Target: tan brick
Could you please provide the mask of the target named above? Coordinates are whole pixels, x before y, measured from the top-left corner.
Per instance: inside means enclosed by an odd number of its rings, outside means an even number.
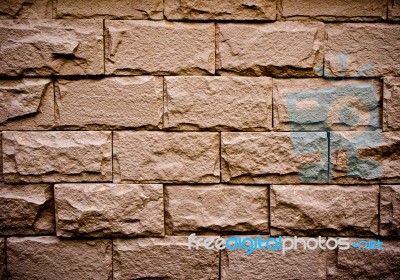
[[[188,249],[188,237],[175,237],[169,236],[164,238],[115,239],[114,244],[114,254],[113,256],[114,264],[113,268],[115,280],[128,279],[209,279],[218,279],[219,261],[219,254],[217,250],[209,250],[202,247],[198,249]]]
[[[380,235],[385,236],[400,236],[400,185],[385,185],[380,187]]]
[[[81,279],[102,279],[106,280],[110,279],[112,271],[112,245],[110,240],[65,240],[52,236],[42,236],[40,237],[12,237],[7,239],[8,268],[13,280],[26,279],[56,279],[60,280]]]
[[[172,185],[166,187],[166,230],[169,235],[190,233],[195,232],[259,232],[264,234],[268,232],[268,187],[251,186],[207,185],[209,186]]]
[[[0,129],[5,130],[36,130],[51,129],[54,125],[54,99],[53,84],[50,79],[36,79],[24,78],[26,79],[10,80],[0,80]]]
[[[325,279],[326,265],[326,252],[319,249],[315,250],[303,250],[300,241],[297,250],[289,250],[283,255],[281,250],[276,251],[255,249],[251,254],[247,255],[245,250],[225,250],[221,251],[221,279],[226,280],[237,280],[248,279],[255,280],[274,279],[278,280],[295,279]],[[261,236],[262,240],[267,240],[270,236]],[[310,244],[314,244],[311,240]]]
[[[359,75],[362,70],[361,76],[373,77],[387,75],[400,75],[400,36],[400,26],[391,24],[377,23],[344,23],[342,24],[330,24],[325,26],[326,32],[325,53],[324,62],[325,75],[353,77]],[[341,70],[345,63],[345,73]],[[348,57],[343,59],[343,54]]]
[[[163,106],[163,81],[162,77],[141,76],[142,77],[115,77],[105,78],[98,80],[89,79],[73,80],[58,80],[56,86],[56,101],[58,113],[58,127],[93,129],[137,127],[157,128],[161,127]]]
[[[54,4],[55,13],[57,18],[97,18],[120,19],[163,19],[163,0],[149,0],[145,1],[135,0],[99,0],[95,1],[89,0],[80,0],[76,1],[66,0],[57,0]]]
[[[400,132],[395,132],[367,131],[349,132],[332,132],[330,135],[331,169],[331,182],[341,184],[354,184],[359,183],[363,184],[378,183],[396,183],[400,182],[400,153],[399,149],[400,139]]]
[[[387,0],[354,0],[350,1],[346,0],[327,0],[323,1],[315,0],[282,0],[280,7],[281,15],[284,19],[297,20],[310,19],[314,20],[335,21],[377,21],[386,19],[387,5]]]
[[[100,237],[109,236],[152,236],[163,235],[164,229],[163,185],[106,184],[57,184],[55,187],[55,195],[57,226],[57,235],[65,237],[82,236]]]
[[[271,235],[298,235],[309,236],[313,235],[346,236],[378,235],[378,195],[379,191],[378,186],[352,186],[322,185],[318,186],[312,185],[273,185],[270,192],[271,198]]]
[[[221,141],[222,159],[222,181],[238,184],[246,184],[251,183],[261,184],[310,182],[314,183],[321,182],[326,182],[328,170],[328,145],[326,132],[275,132],[269,133],[255,132],[249,133],[223,132]]]
[[[324,79],[313,78],[311,79],[274,79],[273,83],[274,87],[273,91],[274,107],[274,129],[281,131],[306,131],[341,130],[372,130],[381,128],[379,103],[382,95],[381,84],[378,80],[356,80],[332,81]]]
[[[0,23],[0,37],[2,44],[0,66],[0,75],[6,75],[10,76],[21,75],[33,76],[40,75],[74,75],[103,74],[104,70],[103,61],[103,29],[101,20],[2,20]]]
[[[134,74],[159,74],[166,75],[173,74],[194,75],[215,73],[215,47],[214,24],[210,23],[188,23],[157,21],[117,21],[106,20],[105,24],[106,28],[106,73],[127,75]]]
[[[114,133],[113,143],[114,161],[114,182],[163,183],[183,182],[192,183],[214,183],[219,182],[219,138],[218,133],[204,132],[169,133],[167,132],[141,132],[123,131]]]
[[[0,235],[26,235],[47,234],[51,234],[55,233],[54,220],[53,191],[51,185],[42,184],[22,185],[8,185],[0,184]]]
[[[384,80],[383,108],[383,127],[384,131],[396,130],[400,130],[400,112],[398,108],[400,108],[400,77],[385,77]]]
[[[98,132],[89,131],[81,132],[66,131],[64,132],[19,132],[11,131],[2,133],[3,139],[3,168],[4,180],[7,182],[55,182],[112,181],[111,142],[111,133],[106,131]]]
[[[52,0],[2,0],[0,3],[0,19],[9,19],[18,18],[29,19],[52,19]]]
[[[317,76],[318,74],[314,69],[322,66],[322,54],[324,27],[323,23],[289,22],[278,22],[274,23],[257,24],[237,23],[217,23],[217,72],[224,74],[235,74],[255,76],[267,75],[278,76]]]
[[[176,130],[199,130],[203,129],[222,130],[239,130],[260,131],[272,129],[272,79],[265,77],[256,78],[252,77],[165,77],[166,100],[165,113],[165,127]]]
[[[227,1],[222,1],[218,2],[212,1],[166,0],[165,3],[165,16],[170,20],[180,20],[184,19],[193,20],[276,20],[276,0],[252,0],[244,2],[239,0]]]
[[[0,182],[3,182],[4,181],[3,170],[3,157],[2,150],[3,152],[2,143],[2,134],[0,131]]]
[[[4,259],[5,255],[4,257],[5,247],[5,240],[4,238],[0,238],[0,277],[3,277],[5,267],[4,263]]]
[[[383,240],[383,250],[361,249],[349,247],[351,248],[348,250],[340,250],[336,253],[329,254],[327,274],[327,279],[333,280],[346,279],[400,279],[400,273],[399,267],[400,259],[400,242],[397,240]],[[350,239],[350,242],[359,242],[363,240],[354,238],[355,239]],[[365,242],[359,245],[363,248],[365,248]],[[370,238],[365,241],[371,242]]]
[[[400,19],[400,1],[398,0],[389,0],[388,5],[388,20],[397,21],[399,21]]]

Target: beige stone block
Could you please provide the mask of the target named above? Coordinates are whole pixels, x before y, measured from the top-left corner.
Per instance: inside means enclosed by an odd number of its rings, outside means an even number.
[[[57,227],[57,235],[65,237],[84,236],[96,237],[115,236],[152,236],[163,235],[164,231],[164,220],[163,185],[108,184],[55,184],[55,196]]]
[[[217,24],[217,52],[216,64],[217,72],[223,74],[258,76],[316,76],[320,75],[314,69],[321,68],[323,59],[322,52],[323,47],[324,27],[323,23],[313,22],[276,22],[274,23],[257,24],[239,23],[221,23]]]
[[[218,133],[206,132],[190,132],[180,133],[137,131],[122,131],[114,133],[113,143],[114,163],[114,182],[163,183],[172,183],[176,182],[197,183],[216,183],[220,181],[219,177],[220,173],[219,150],[219,137]]]
[[[400,185],[385,185],[380,187],[380,235],[385,236],[400,236]]]
[[[215,30],[213,23],[189,23],[158,21],[119,21],[105,20],[106,34],[106,58],[105,65],[107,74],[132,75],[145,74],[172,75],[176,74],[181,75],[208,75],[214,73],[215,69]]]
[[[398,0],[392,0],[388,1],[388,20],[395,21],[399,21],[400,19],[400,1]]]
[[[2,0],[0,3],[0,19],[11,19],[15,18],[32,19],[52,19],[52,0]]]
[[[34,280],[45,279],[56,279],[60,280],[81,279],[109,280],[112,275],[112,247],[111,240],[65,240],[52,236],[41,236],[39,237],[12,237],[7,239],[7,244],[8,268],[13,280],[20,280],[30,279]]]
[[[0,75],[13,76],[19,75],[34,76],[61,75],[95,75],[104,73],[103,56],[103,27],[102,20],[3,20],[0,23],[0,38],[2,43],[2,47],[0,51],[1,60],[0,61]]]
[[[272,126],[272,79],[265,77],[256,78],[252,77],[165,77],[165,106],[164,127],[176,130],[200,130],[204,129],[221,130],[234,130],[257,131],[269,130]]]
[[[215,2],[217,1],[212,1],[166,0],[165,3],[165,15],[168,20],[248,20],[276,20],[276,0],[252,0],[244,2],[239,0],[223,1]]]
[[[400,78],[394,77],[384,77],[383,112],[383,130],[385,131],[396,130],[400,130],[400,109],[399,111],[400,105]]]
[[[90,131],[80,132],[72,131],[58,132],[54,131],[50,132],[22,132],[11,131],[2,133],[3,139],[3,172],[5,182],[59,182],[112,181],[112,166],[111,157],[112,153],[111,140],[111,133],[106,131],[98,132]]]
[[[212,250],[208,250],[203,247],[188,249],[188,241],[187,237],[170,236],[163,238],[116,239],[114,242],[114,252],[113,257],[114,263],[113,268],[115,280],[128,279],[204,279],[217,280],[219,268],[219,253],[216,249]]]
[[[119,19],[149,19],[158,20],[163,18],[163,0],[149,0],[145,1],[135,0],[99,0],[95,1],[89,0],[57,0],[54,4],[55,16],[58,18],[96,18]]]
[[[269,231],[268,222],[268,188],[261,186],[250,186],[208,185],[204,186],[188,185],[171,185],[166,187],[166,205],[165,209],[166,213],[166,230],[168,235],[186,234],[190,234],[194,232],[199,232],[203,233],[208,232],[255,232],[266,233]]]
[[[156,129],[162,126],[163,96],[163,81],[162,77],[143,76],[139,77],[112,77],[100,79],[62,80],[58,80],[56,84],[56,98],[58,126],[65,128],[88,129],[120,128],[133,127],[143,127]]]

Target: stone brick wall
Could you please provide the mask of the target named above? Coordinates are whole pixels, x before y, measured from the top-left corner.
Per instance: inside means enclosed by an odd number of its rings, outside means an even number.
[[[233,0],[227,1],[157,0],[2,0],[0,4],[0,279],[84,279],[358,279],[400,279],[400,0]],[[218,236],[254,236],[349,237],[353,240],[378,239],[384,242],[384,250],[293,250],[286,253],[257,250],[248,256],[241,250],[187,249],[188,236],[192,234]]]

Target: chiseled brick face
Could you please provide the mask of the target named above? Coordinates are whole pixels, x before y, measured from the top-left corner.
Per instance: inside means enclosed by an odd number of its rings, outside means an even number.
[[[2,0],[0,3],[0,20],[5,19],[21,18],[22,19],[47,19],[45,18],[52,19],[52,0]]]
[[[398,0],[392,0],[388,2],[388,19],[392,21],[399,21],[400,19],[400,1]]]
[[[384,77],[383,110],[383,130],[385,131],[396,130],[400,130],[400,109],[399,111],[400,105],[400,77]]]
[[[179,130],[223,130],[263,131],[272,129],[272,79],[267,77],[174,77],[165,77],[165,108],[164,127],[168,129]]]
[[[385,236],[400,236],[400,185],[384,185],[380,187],[380,235]]]

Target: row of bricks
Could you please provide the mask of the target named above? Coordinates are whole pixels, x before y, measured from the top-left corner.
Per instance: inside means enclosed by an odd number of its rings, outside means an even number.
[[[0,66],[0,75],[13,76],[20,75],[35,76],[58,75],[101,75],[105,74],[128,75],[154,74],[161,75],[213,75],[211,74],[292,77],[343,76],[354,77],[362,74],[369,77],[400,76],[400,26],[396,24],[373,23],[361,23],[325,24],[321,22],[299,22],[295,21],[255,24],[247,23],[190,23],[159,21],[91,20],[1,20],[0,25],[0,37],[2,42]]]
[[[279,185],[263,186],[214,184],[216,185],[170,185],[152,184],[139,184],[71,183],[67,184],[55,184],[53,201],[53,187],[48,184],[8,185],[0,184],[0,235],[6,236],[19,235],[56,234],[62,237],[115,237],[152,236],[202,234],[259,234],[308,236],[312,235],[331,236],[400,236],[400,185],[345,186],[341,185]]]
[[[37,0],[21,1],[4,0],[0,5],[0,19],[9,18],[31,18],[35,19],[52,18],[98,18],[121,19],[145,19],[160,20],[164,18],[171,20],[244,20],[269,21],[279,19],[287,20],[294,19],[314,19],[328,21],[369,21],[400,20],[400,2],[391,0],[359,0],[355,1],[337,0],[322,2],[318,0],[247,0],[244,4],[242,0],[228,1],[214,1],[148,0],[144,2],[137,0],[125,0],[113,1],[111,5],[109,0],[99,0],[95,2],[88,0],[73,1],[69,0]]]
[[[321,78],[289,79],[273,79],[268,77],[174,76],[159,77],[143,76],[131,76],[129,77],[109,77],[98,79],[91,78],[74,80],[58,79],[53,82],[49,79],[28,78],[12,80],[0,80],[0,97],[1,103],[0,130],[20,130],[81,129],[88,130],[111,129],[137,129],[190,131],[197,130],[226,131],[282,131],[371,130],[383,129],[383,131],[400,130],[400,78],[388,77],[384,79],[382,95],[382,83],[376,79],[331,81]],[[348,107],[353,108],[346,114],[344,110]],[[383,111],[380,106],[383,96]]]
[[[400,132],[361,131],[347,132],[191,132],[123,131],[70,131],[30,132],[4,131],[2,135],[3,176],[5,182],[13,183],[24,182],[103,182],[126,183],[212,183],[227,182],[237,184],[274,184],[325,183],[351,184],[394,183],[400,182],[400,159],[399,154]]]
[[[353,248],[346,250],[322,250],[318,248],[313,250],[303,250],[300,241],[297,250],[289,250],[284,255],[279,251],[257,250],[247,256],[244,250],[229,251],[208,250],[202,246],[198,249],[188,249],[186,237],[143,238],[129,239],[71,240],[59,239],[50,235],[40,237],[12,237],[5,240],[0,239],[0,246],[6,248],[7,263],[3,276],[14,280],[37,279],[56,279],[61,280],[80,279],[107,280],[112,278],[116,280],[139,279],[204,279],[249,280],[274,279],[278,280],[295,279],[314,279],[318,280],[347,279],[367,279],[372,276],[376,279],[398,279],[400,275],[398,264],[400,260],[399,252],[400,248],[400,242],[393,240],[383,240],[383,250],[360,250]],[[305,238],[306,243],[315,244],[313,238]],[[362,242],[362,239],[351,238],[349,242]],[[323,244],[330,239],[322,238]],[[265,241],[269,236],[261,236]]]

